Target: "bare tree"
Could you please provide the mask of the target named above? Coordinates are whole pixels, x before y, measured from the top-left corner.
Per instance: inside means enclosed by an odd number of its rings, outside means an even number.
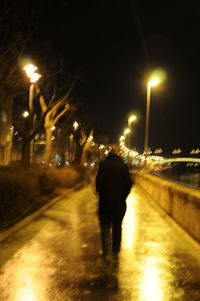
[[[65,92],[62,96],[58,96],[60,95],[60,91],[57,89],[55,89],[49,99],[44,97],[38,85],[35,85],[35,90],[36,92],[39,96],[39,101],[41,109],[41,116],[40,123],[42,119],[44,121],[44,125],[46,138],[46,145],[44,159],[47,165],[49,164],[51,160],[52,146],[52,139],[51,141],[52,133],[52,127],[55,126],[59,119],[68,111],[72,109],[72,107],[69,103],[70,98],[76,81],[77,81],[77,77],[75,76],[68,86]],[[34,132],[33,130],[33,133],[37,131],[38,129],[39,124],[38,123]]]

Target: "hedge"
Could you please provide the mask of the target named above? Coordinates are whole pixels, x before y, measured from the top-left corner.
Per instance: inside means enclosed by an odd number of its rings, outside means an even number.
[[[39,166],[33,166],[27,170],[25,170],[19,167],[12,168],[10,167],[0,168],[0,228],[4,228],[8,227],[29,214],[49,201],[51,196],[55,193],[57,187],[72,187],[82,180],[82,172],[72,167],[67,167],[59,169],[55,167],[46,168]]]

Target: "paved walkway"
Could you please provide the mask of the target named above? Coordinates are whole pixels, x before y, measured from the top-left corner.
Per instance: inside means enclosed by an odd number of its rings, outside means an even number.
[[[200,261],[197,253],[187,241],[170,225],[160,215],[157,211],[146,202],[147,197],[135,187],[127,199],[128,209],[124,220],[122,249],[119,260],[108,266],[103,263],[100,254],[100,243],[98,222],[96,214],[97,200],[92,184],[78,191],[73,192],[30,224],[11,236],[0,244],[0,301],[69,301],[73,300],[98,301],[112,301],[116,300],[123,301],[195,301],[200,300]]]

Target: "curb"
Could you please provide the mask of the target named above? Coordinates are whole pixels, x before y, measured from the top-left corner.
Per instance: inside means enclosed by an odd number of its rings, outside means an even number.
[[[15,232],[19,230],[31,222],[47,210],[54,205],[64,197],[68,195],[70,193],[81,187],[84,183],[85,182],[81,182],[74,187],[70,189],[65,193],[57,197],[50,202],[39,209],[16,224],[10,227],[9,229],[2,232],[0,232],[0,242],[1,242],[9,236]]]
[[[185,239],[188,243],[192,245],[194,249],[198,252],[198,255],[200,255],[200,243],[197,241],[185,230],[174,220],[153,200],[144,189],[137,185],[136,186],[140,192],[144,195],[145,193],[145,198],[154,209],[159,212],[159,213],[167,222],[169,224],[177,230]]]

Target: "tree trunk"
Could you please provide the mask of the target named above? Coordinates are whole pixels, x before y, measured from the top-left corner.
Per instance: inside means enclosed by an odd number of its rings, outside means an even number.
[[[48,164],[49,166],[50,161],[51,163],[52,147],[52,139],[51,141],[52,134],[51,127],[45,127],[46,141],[46,146],[45,151],[44,160],[47,166]]]
[[[76,144],[76,150],[75,159],[73,163],[75,164],[73,165],[80,165],[81,161],[82,154],[83,148],[80,144],[79,142],[80,138],[79,134],[76,132],[74,135],[74,140]]]
[[[28,167],[30,164],[30,147],[31,143],[29,135],[26,135],[26,137],[24,137],[22,144],[22,156],[21,160],[22,164],[24,167]]]
[[[67,130],[65,125],[61,127],[60,137],[59,146],[59,153],[61,157],[61,166],[64,167],[65,165],[66,158],[67,142],[68,128]]]
[[[30,164],[30,159],[31,143],[30,135],[31,127],[31,123],[30,119],[27,119],[25,125],[25,134],[22,141],[22,153],[21,162],[24,167],[28,167]]]

